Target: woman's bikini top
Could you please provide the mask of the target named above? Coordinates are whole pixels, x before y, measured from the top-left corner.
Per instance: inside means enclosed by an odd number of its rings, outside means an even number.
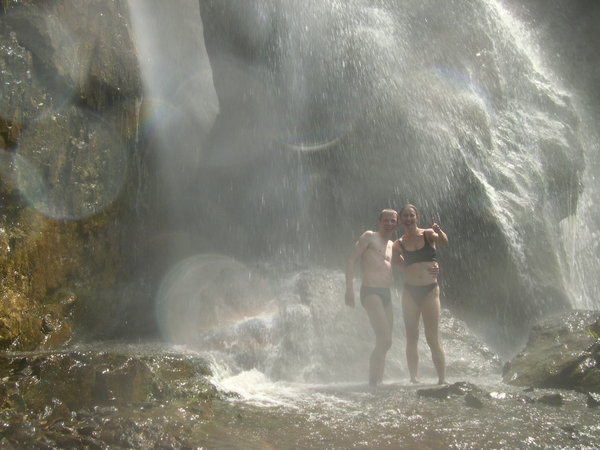
[[[414,251],[407,251],[400,240],[397,240],[401,247],[404,261],[407,266],[415,263],[422,262],[427,262],[436,261],[436,252],[435,248],[431,246],[428,240],[424,234],[423,236],[424,242],[424,246]]]

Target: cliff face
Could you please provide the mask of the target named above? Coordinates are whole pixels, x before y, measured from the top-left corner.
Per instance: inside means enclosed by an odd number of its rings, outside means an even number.
[[[551,62],[552,67],[560,74],[563,82],[567,85],[576,87],[582,95],[582,99],[597,115],[600,108],[600,91],[596,88],[600,79],[600,29],[598,25],[600,18],[600,3],[594,0],[555,0],[551,2],[540,0],[530,0],[526,2],[516,1],[508,2],[519,17],[528,22],[529,27],[544,45],[542,50]]]
[[[137,212],[132,200],[140,195],[142,166],[136,144],[136,130],[141,91],[137,62],[129,31],[126,3],[122,1],[67,0],[61,2],[27,1],[3,2],[0,20],[0,81],[2,88],[0,100],[0,296],[0,348],[19,350],[61,345],[69,341],[78,328],[93,336],[106,336],[119,331],[125,325],[117,320],[124,307],[118,295],[119,287],[127,284],[133,257],[130,242]]]
[[[487,149],[496,130],[486,121],[489,100],[501,109],[514,89],[515,71],[477,72],[482,57],[495,68],[494,43],[482,34],[480,42],[465,41],[476,50],[452,72],[444,68],[443,31],[457,32],[447,17],[430,16],[440,22],[429,25],[429,9],[418,7],[410,18],[427,39],[415,40],[416,52],[377,47],[388,42],[375,24],[348,37],[343,26],[330,28],[326,19],[315,23],[316,30],[331,38],[329,54],[318,34],[304,33],[301,19],[285,13],[282,20],[270,20],[268,2],[256,8],[234,2],[206,0],[199,1],[211,69],[221,108],[209,108],[203,127],[192,117],[196,104],[183,112],[179,100],[198,87],[180,89],[173,106],[179,117],[164,125],[167,147],[183,141],[179,121],[210,136],[206,145],[193,132],[187,143],[202,150],[179,162],[170,150],[161,161],[153,154],[151,136],[141,136],[144,113],[142,87],[126,0],[1,1],[0,7],[0,348],[25,349],[57,346],[69,341],[77,331],[93,339],[154,331],[153,309],[147,306],[170,262],[164,257],[174,248],[172,235],[181,242],[173,259],[198,252],[223,252],[251,260],[272,256],[304,261],[304,256],[341,267],[349,246],[383,206],[400,206],[406,199],[436,213],[455,239],[444,264],[448,297],[479,316],[515,318],[515,328],[544,309],[533,303],[523,314],[523,299],[542,298],[549,309],[563,309],[568,302],[558,272],[557,255],[551,253],[554,224],[571,213],[578,203],[582,157],[571,107],[541,92],[528,106],[555,114],[566,130],[555,139],[540,138],[545,191],[531,193],[549,217],[547,225],[527,209],[515,218],[523,221],[529,270],[542,288],[532,291],[513,266],[502,222],[492,215],[483,187],[467,166]],[[598,62],[597,1],[532,1],[512,5],[545,43],[545,52],[559,52],[564,83],[589,93],[587,106],[597,115]],[[472,68],[491,87],[488,97],[466,86],[461,70]],[[156,39],[173,58],[187,60],[188,53],[162,33]],[[520,134],[518,121],[506,122],[524,148],[539,137]],[[433,178],[397,176],[421,172],[433,163],[439,168]],[[170,63],[160,65],[172,83],[165,90],[181,84]],[[388,86],[387,75],[399,72],[392,63],[413,57]],[[156,166],[170,161],[173,171],[159,176]],[[213,90],[212,78],[201,76],[197,83]],[[379,23],[374,10],[366,9],[367,22]],[[164,13],[147,6],[158,23]],[[402,20],[404,12],[395,11],[390,23]],[[171,17],[175,25],[183,22],[180,11]],[[486,253],[470,262],[462,255]],[[180,214],[167,213],[177,200]],[[503,179],[491,177],[501,191]],[[200,98],[201,110],[211,100]],[[355,23],[343,10],[342,19]],[[374,48],[362,44],[371,37]],[[436,85],[438,94],[426,99]],[[425,72],[411,71],[420,64]],[[394,58],[378,59],[389,52]],[[429,53],[418,49],[429,44]]]

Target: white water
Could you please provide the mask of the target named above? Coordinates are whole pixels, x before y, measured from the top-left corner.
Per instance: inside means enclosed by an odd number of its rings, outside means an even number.
[[[481,409],[470,406],[465,396],[457,395],[444,400],[421,397],[417,389],[432,388],[432,384],[412,385],[404,381],[389,382],[374,391],[368,389],[366,384],[342,383],[315,384],[282,382],[273,382],[255,369],[228,376],[215,367],[214,384],[229,396],[229,403],[217,408],[214,421],[228,423],[225,436],[211,435],[213,442],[222,441],[237,448],[248,448],[247,439],[260,441],[256,448],[536,448],[595,448],[600,442],[598,437],[600,429],[595,411],[585,407],[585,395],[572,392],[561,392],[565,403],[560,408],[535,403],[541,396],[557,392],[540,390],[529,392],[502,384],[496,376],[468,378],[480,391],[475,394],[482,404]]]

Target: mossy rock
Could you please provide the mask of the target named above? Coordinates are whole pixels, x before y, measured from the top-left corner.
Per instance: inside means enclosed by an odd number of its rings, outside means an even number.
[[[183,398],[209,400],[216,395],[216,391],[204,377],[209,374],[206,362],[196,357],[160,351],[150,354],[134,346],[107,351],[90,350],[62,352],[9,353],[0,356],[0,375],[5,381],[0,396],[0,403],[7,407],[17,407],[39,413],[45,409],[58,405],[71,411],[99,406],[152,402],[156,400],[167,401],[172,398]]]
[[[539,323],[532,328],[529,340],[524,350],[506,365],[503,377],[504,381],[512,385],[546,388],[556,388],[571,389],[586,392],[600,392],[600,340],[589,331],[598,329],[600,322],[597,311],[576,311],[553,316]]]

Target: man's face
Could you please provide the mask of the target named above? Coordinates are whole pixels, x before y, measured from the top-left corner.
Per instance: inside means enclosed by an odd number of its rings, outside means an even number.
[[[398,225],[397,216],[395,213],[383,213],[379,221],[380,231],[392,232],[396,229]]]

